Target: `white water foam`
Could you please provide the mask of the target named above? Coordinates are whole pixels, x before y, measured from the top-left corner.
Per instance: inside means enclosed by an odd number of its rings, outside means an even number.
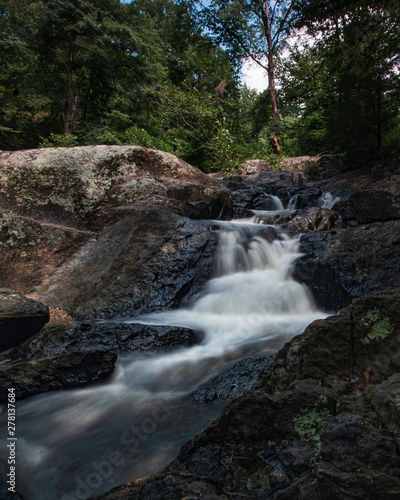
[[[17,408],[19,440],[19,490],[27,500],[52,500],[56,498],[86,498],[105,491],[118,484],[158,470],[176,455],[178,449],[188,438],[210,422],[222,407],[191,402],[187,396],[228,364],[254,353],[274,353],[293,336],[302,332],[311,321],[327,316],[315,308],[306,288],[292,279],[289,271],[294,260],[299,256],[298,239],[291,239],[275,228],[278,238],[263,239],[260,225],[253,224],[249,221],[220,223],[218,261],[218,275],[209,282],[190,308],[125,319],[126,323],[188,327],[203,332],[204,338],[200,345],[170,353],[125,355],[119,358],[115,375],[109,383],[81,389],[41,395],[20,403]],[[121,454],[120,465],[114,466],[112,457]]]

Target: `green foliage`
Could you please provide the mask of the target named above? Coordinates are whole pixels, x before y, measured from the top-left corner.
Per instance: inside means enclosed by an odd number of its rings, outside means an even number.
[[[39,147],[43,148],[54,147],[72,147],[78,145],[78,137],[74,135],[70,135],[56,134],[50,133],[50,137],[43,139]]]
[[[330,411],[326,406],[328,402],[328,399],[325,395],[321,394],[318,401],[315,404],[313,408],[307,410],[303,409],[293,420],[295,432],[296,431],[302,441],[313,441],[315,445],[315,449],[316,453],[310,462],[312,466],[318,463],[321,449],[321,441],[320,437],[323,423],[325,419],[331,415]]]
[[[204,166],[205,171],[209,172],[216,171],[222,171],[226,173],[231,173],[237,170],[244,159],[240,154],[234,137],[225,129],[220,129],[210,142],[206,150],[206,160]]]
[[[168,151],[207,171],[232,171],[249,158],[266,158],[274,169],[280,168],[281,159],[273,156],[269,140],[276,124],[270,117],[272,112],[268,90],[259,94],[239,84],[242,60],[249,57],[263,63],[267,48],[260,4],[247,0],[213,0],[202,6],[195,0],[136,0],[126,4],[116,0],[62,0],[55,2],[40,0],[0,0],[0,149],[6,149],[94,144],[135,144]],[[389,2],[302,0],[292,3],[279,0],[268,4],[273,29],[274,61],[278,80],[279,142],[286,156],[342,152],[375,154],[381,150],[400,149],[399,11]],[[295,22],[314,38],[310,44],[292,43],[282,57],[286,36]]]
[[[309,161],[306,166],[304,172],[310,180],[319,180],[320,170],[318,163],[316,162]]]
[[[281,94],[286,104],[297,107],[297,111],[302,117],[299,138],[300,148],[314,154],[329,152],[347,152],[350,156],[361,153],[371,155],[378,153],[385,147],[391,147],[397,142],[393,133],[394,121],[400,106],[398,59],[400,34],[398,9],[393,9],[392,1],[368,2],[362,0],[347,2],[303,1],[297,2],[298,16],[297,26],[307,30],[308,35],[316,39],[310,46],[294,46],[290,58],[282,62],[279,72],[282,88]]]
[[[299,415],[294,418],[294,422],[295,430],[299,436],[302,440],[307,441],[313,440],[319,442],[323,422],[330,414],[329,410],[325,408],[319,411],[314,408],[310,410],[302,410]]]

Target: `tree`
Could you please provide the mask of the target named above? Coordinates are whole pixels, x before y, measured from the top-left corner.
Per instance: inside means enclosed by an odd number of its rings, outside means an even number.
[[[232,59],[238,62],[247,57],[266,70],[268,75],[269,95],[271,105],[273,126],[273,136],[270,141],[274,153],[280,155],[281,151],[278,140],[279,130],[278,110],[275,89],[274,58],[276,54],[285,45],[285,38],[289,35],[291,26],[293,22],[294,8],[295,1],[277,0],[273,4],[267,0],[212,0],[208,7],[203,7],[203,17],[207,26],[212,32],[217,41],[228,46],[232,53]],[[267,56],[267,65],[263,62]]]
[[[363,0],[331,2],[313,0],[297,4],[298,16],[297,27],[306,27],[309,36],[315,38],[312,47],[304,47],[293,54],[291,61],[313,61],[308,70],[299,74],[292,63],[292,69],[286,64],[286,74],[290,73],[298,80],[295,86],[310,80],[310,71],[317,76],[308,86],[308,90],[312,90],[313,95],[304,100],[302,113],[304,117],[311,116],[310,111],[314,108],[313,115],[319,117],[318,122],[313,124],[325,132],[325,149],[346,151],[355,154],[364,153],[370,155],[380,152],[399,112],[399,45],[400,36],[398,2],[389,1],[377,2],[368,2]],[[310,133],[318,133],[315,127]],[[287,96],[293,91],[285,91]],[[285,89],[288,89],[286,80]]]

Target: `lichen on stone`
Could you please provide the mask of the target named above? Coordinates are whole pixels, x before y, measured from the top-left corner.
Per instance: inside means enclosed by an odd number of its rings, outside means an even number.
[[[366,326],[369,329],[367,334],[364,338],[360,339],[363,344],[367,344],[372,341],[386,338],[393,331],[393,327],[388,317],[382,317],[378,309],[374,308],[373,310],[368,311],[362,321],[362,325]]]

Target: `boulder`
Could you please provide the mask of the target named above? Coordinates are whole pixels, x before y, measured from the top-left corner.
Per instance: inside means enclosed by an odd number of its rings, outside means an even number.
[[[362,224],[367,224],[379,221],[400,220],[400,195],[395,195],[386,191],[370,190],[356,192],[346,199],[342,200],[335,204],[335,210],[341,215],[344,225],[354,226]]]
[[[335,211],[329,209],[325,209],[314,207],[296,214],[286,222],[282,226],[296,232],[307,233],[317,231],[326,231],[334,228],[338,222],[339,216]],[[280,223],[279,218],[276,223]]]
[[[55,148],[10,152],[0,152],[0,205],[5,209],[11,210],[18,215],[26,215],[43,221],[60,223],[82,229],[92,230],[103,226],[110,208],[139,202],[150,203],[154,207],[169,208],[179,213],[184,212],[186,202],[215,201],[219,206],[221,211],[228,210],[231,204],[230,192],[207,175],[171,154],[136,146],[87,146],[70,148]]]
[[[119,316],[133,316],[143,313],[169,308],[175,308],[188,303],[191,297],[199,292],[213,271],[215,250],[217,245],[217,235],[211,231],[212,224],[183,218],[173,213],[166,211],[130,209],[119,210],[112,224],[108,224],[98,235],[96,239],[90,239],[83,245],[62,265],[37,286],[31,296],[41,300],[52,306],[64,309],[75,317],[108,318]]]
[[[167,484],[168,498],[179,498],[193,492],[183,488],[185,478],[193,484],[205,484],[212,490],[196,490],[196,498],[224,499],[228,497],[261,498],[279,500],[295,498],[336,499],[340,497],[354,499],[397,498],[400,494],[400,457],[398,452],[400,428],[398,410],[400,363],[398,309],[400,305],[400,288],[357,300],[339,315],[316,321],[308,327],[303,335],[295,337],[282,349],[276,358],[272,375],[261,377],[257,388],[234,400],[208,428],[183,446],[177,458],[163,470],[150,476],[122,486],[96,498],[104,500],[117,500],[129,497],[151,499],[163,496]]]
[[[43,330],[11,351],[0,365],[0,402],[6,402],[8,387],[15,387],[17,399],[49,391],[91,384],[110,376],[113,372],[117,357],[116,352],[131,351],[142,352],[174,349],[191,346],[199,342],[202,338],[201,334],[190,329],[164,326],[151,326],[113,322],[86,322],[74,322],[68,325],[56,324]]]
[[[0,289],[0,329],[1,333],[0,342],[0,352],[15,346],[16,346],[40,331],[49,320],[49,310],[47,306],[41,303],[25,297],[19,292],[7,289]]]
[[[398,247],[400,243],[400,221],[390,221],[385,223],[376,223],[361,227],[337,229],[321,232],[312,232],[302,235],[300,242],[300,249],[305,255],[295,262],[292,269],[293,278],[307,285],[313,294],[317,305],[327,311],[334,311],[349,304],[351,299],[373,294],[379,291],[400,286],[400,265],[398,257]]]
[[[117,357],[117,353],[91,350],[87,352],[79,352],[63,353],[55,356],[14,361],[0,365],[0,402],[4,404],[7,400],[9,387],[15,388],[15,396],[19,399],[45,392],[95,383],[104,379],[113,373]]]
[[[212,255],[216,247],[216,237],[210,230],[210,224],[186,218],[227,218],[231,204],[230,190],[200,171],[170,154],[134,146],[97,146],[93,147],[58,148],[0,153],[0,279],[5,286],[16,289],[32,298],[62,309],[75,316],[107,317],[118,315],[132,315],[161,308],[177,307],[198,292],[212,272]]]
[[[120,351],[134,351],[138,352],[164,350],[168,350],[180,347],[188,347],[199,343],[202,338],[202,334],[190,329],[166,326],[153,326],[138,324],[131,324],[109,321],[105,322],[87,321],[77,322],[67,325],[58,324],[45,329],[35,336],[11,351],[10,358],[15,359],[53,357],[63,354],[82,353],[93,351],[99,352]]]

